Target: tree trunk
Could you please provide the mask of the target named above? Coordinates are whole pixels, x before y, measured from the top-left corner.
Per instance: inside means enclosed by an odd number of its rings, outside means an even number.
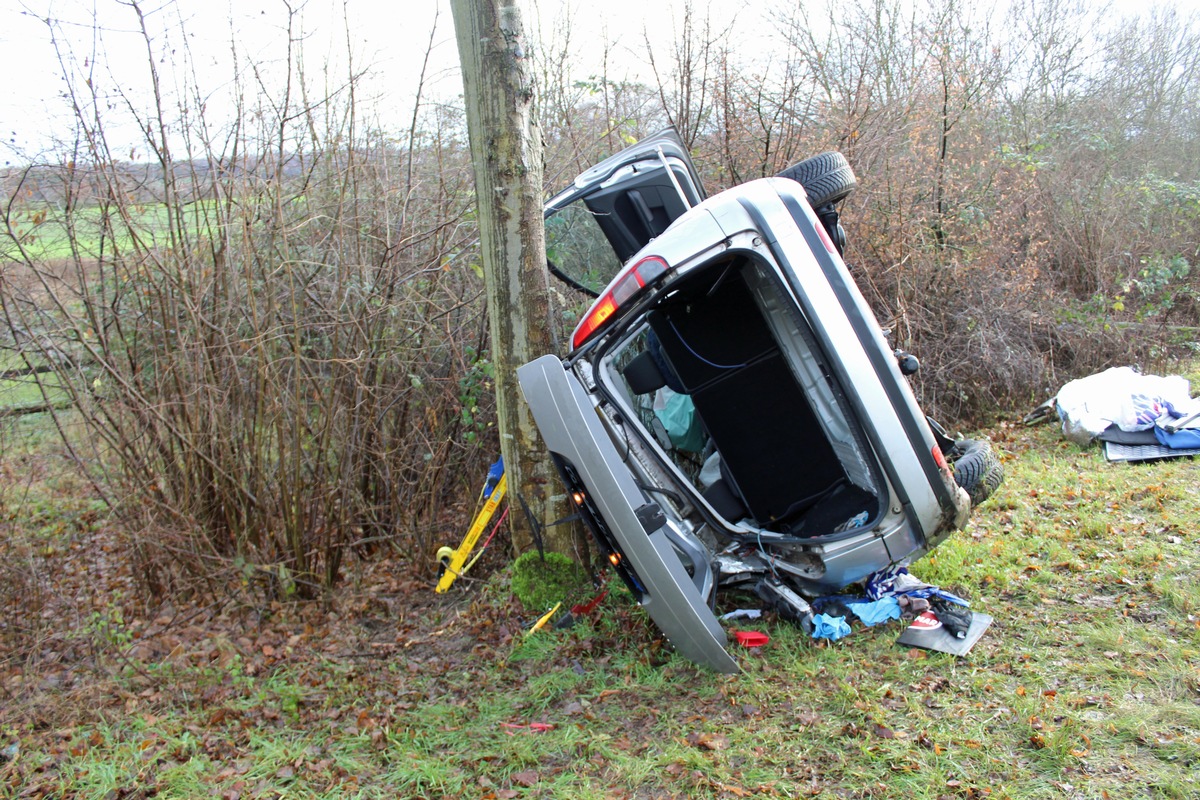
[[[526,42],[520,12],[514,0],[451,0],[462,69],[469,138],[474,170],[500,435],[510,494],[521,497],[542,525],[568,515],[566,497],[519,388],[515,372],[518,366],[556,349],[550,335],[549,296],[542,211],[543,145],[535,114],[530,48]],[[517,496],[513,496],[509,518],[516,550],[526,550],[534,540]],[[547,549],[574,556],[572,526],[560,525],[542,532]]]

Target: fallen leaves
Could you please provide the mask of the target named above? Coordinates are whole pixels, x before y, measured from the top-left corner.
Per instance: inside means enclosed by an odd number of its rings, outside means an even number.
[[[908,736],[902,731],[896,731],[884,725],[875,722],[872,727],[872,734],[878,738],[889,739],[905,738]]]
[[[544,733],[554,729],[555,725],[548,723],[539,722],[525,723],[515,723],[501,722],[501,726],[510,737],[519,733]]]
[[[719,751],[727,749],[730,745],[728,737],[722,734],[709,733],[705,732],[692,732],[687,735],[686,740],[690,746],[709,751]]]
[[[540,780],[540,775],[538,771],[534,770],[526,770],[512,774],[511,779],[515,784],[526,787],[531,787],[536,785]]]

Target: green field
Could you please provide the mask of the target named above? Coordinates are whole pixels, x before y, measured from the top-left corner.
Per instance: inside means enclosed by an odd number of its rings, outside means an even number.
[[[10,351],[0,351],[0,416],[9,410],[29,407],[44,404],[49,397],[50,402],[66,402],[67,396],[59,389],[58,377],[52,372],[32,373],[25,362],[17,353]]]
[[[145,249],[167,246],[170,242],[169,227],[171,221],[166,204],[156,202],[130,203],[124,207],[92,205],[78,207],[68,216],[59,209],[40,203],[29,203],[13,212],[12,235],[0,238],[0,261],[45,263],[77,258],[88,260],[100,257],[102,253],[127,252],[136,245]],[[208,200],[180,205],[183,236],[193,239],[203,234],[214,222],[215,201]]]

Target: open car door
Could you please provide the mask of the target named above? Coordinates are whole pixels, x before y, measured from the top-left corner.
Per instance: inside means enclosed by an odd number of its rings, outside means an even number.
[[[579,290],[595,297],[614,278],[624,263],[650,241],[664,232],[674,220],[705,198],[703,188],[683,143],[674,128],[668,128],[608,158],[578,176],[572,184],[547,202],[544,212],[548,266],[552,274]]]

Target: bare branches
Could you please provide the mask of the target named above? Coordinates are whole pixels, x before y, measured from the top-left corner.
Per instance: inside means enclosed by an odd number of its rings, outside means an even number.
[[[77,459],[137,534],[131,543],[146,590],[163,592],[189,576],[273,575],[250,584],[280,594],[312,592],[336,582],[345,557],[370,540],[422,551],[441,504],[453,497],[465,467],[493,447],[487,352],[478,342],[482,282],[468,266],[476,235],[463,221],[470,203],[467,155],[445,132],[452,123],[440,109],[417,107],[406,138],[383,137],[362,125],[355,89],[361,71],[346,57],[346,74],[320,85],[305,67],[299,14],[288,10],[286,74],[277,92],[255,62],[239,55],[237,75],[257,85],[228,87],[238,119],[218,134],[205,108],[214,95],[186,82],[171,93],[160,91],[159,44],[147,14],[133,2],[147,56],[146,82],[156,100],[145,118],[131,102],[113,107],[97,102],[96,87],[69,78],[70,91],[91,92],[74,103],[81,147],[61,166],[48,166],[7,188],[5,249],[18,258],[4,267],[0,296],[8,328],[32,331],[27,366],[44,380],[47,402],[66,399],[89,433],[70,440],[90,456]],[[105,127],[124,112],[145,132],[155,160],[131,165],[112,155]],[[407,186],[396,192],[392,175],[405,175]],[[242,102],[251,93],[265,100],[257,106]]]

